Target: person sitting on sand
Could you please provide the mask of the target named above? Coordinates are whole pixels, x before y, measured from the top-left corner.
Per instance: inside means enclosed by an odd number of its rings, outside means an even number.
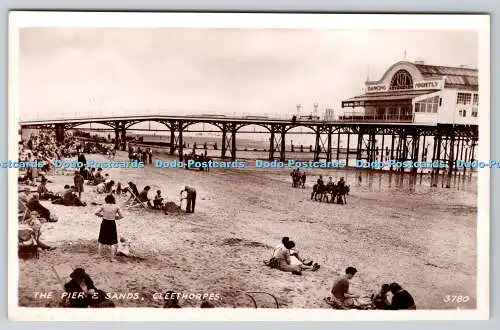
[[[66,191],[62,197],[63,201],[62,202],[63,205],[68,206],[86,206],[86,203],[81,201],[78,197],[74,192],[75,188],[73,185],[72,187]]]
[[[390,288],[389,284],[383,284],[379,293],[375,294],[372,295],[371,299],[376,308],[377,309],[381,310],[385,310],[389,309],[390,305],[390,303],[387,296],[390,290]]]
[[[63,286],[64,287],[66,294],[63,296],[72,308],[77,308],[100,307],[101,304],[106,303],[106,307],[110,307],[106,297],[106,293],[96,288],[93,281],[83,268],[76,268],[70,275],[71,280]]]
[[[102,168],[98,168],[96,174],[95,172],[94,178],[92,183],[93,185],[97,185],[105,181],[104,176],[102,174]]]
[[[295,249],[291,249],[290,252],[290,256],[296,259],[306,266],[311,266],[313,265],[313,261],[305,262],[305,260],[300,257],[298,251]],[[285,244],[290,241],[290,238],[288,237],[283,237],[281,242],[282,243],[277,246],[276,247],[273,253],[273,257],[275,255],[278,250],[285,248]]]
[[[163,295],[164,303],[164,308],[181,308],[180,304],[179,306],[178,294],[173,291],[168,291]]]
[[[393,295],[391,304],[388,309],[395,310],[416,310],[416,306],[413,298],[410,293],[402,288],[398,283],[390,283],[390,290]]]
[[[122,186],[120,182],[118,182],[116,186],[116,187],[115,191],[116,195],[120,196],[121,195],[123,191]]]
[[[97,185],[96,184],[95,191],[96,193],[101,194],[105,193],[106,189],[105,183],[103,182],[102,182]]]
[[[28,200],[27,206],[30,211],[36,211],[40,216],[48,221],[51,221],[51,212],[40,203],[38,193],[35,193],[29,201]]]
[[[294,263],[292,263],[292,259],[289,251],[295,247],[295,243],[292,241],[284,241],[284,247],[279,249],[274,252],[273,258],[277,260],[277,268],[282,271],[289,272],[296,275],[301,275],[302,270],[310,270],[315,271],[319,269],[319,265],[316,264],[312,266],[307,266],[301,263],[301,262],[294,258]]]
[[[163,203],[163,197],[161,195],[161,190],[157,190],[156,193],[155,198],[154,196],[153,207],[156,209],[162,209]]]
[[[200,308],[215,308],[215,306],[211,303],[208,301],[206,300],[202,302],[200,306]]]
[[[42,200],[50,200],[54,198],[55,197],[54,193],[48,190],[46,186],[47,180],[48,179],[42,179],[42,180],[37,189],[37,193],[39,194],[39,199]]]
[[[357,269],[353,267],[347,267],[345,271],[346,275],[337,280],[334,284],[331,291],[331,295],[328,302],[336,309],[349,309],[353,307],[354,303],[353,299],[359,298],[359,296],[349,293],[349,287],[350,281],[354,276],[357,272]]]
[[[120,237],[120,239],[117,245],[117,255],[122,256],[126,256],[126,257],[130,256],[130,244],[124,237]]]
[[[88,177],[87,178],[89,182],[88,181],[89,185],[90,183],[91,185],[95,178],[95,174],[96,168],[94,167],[92,167],[88,173]]]
[[[33,236],[35,240],[38,247],[44,250],[53,250],[56,248],[55,247],[50,246],[42,241],[41,239],[42,233],[41,228],[42,226],[42,222],[40,221],[38,212],[34,211],[30,212],[30,217],[25,223],[30,226],[30,227],[33,231],[34,235]]]

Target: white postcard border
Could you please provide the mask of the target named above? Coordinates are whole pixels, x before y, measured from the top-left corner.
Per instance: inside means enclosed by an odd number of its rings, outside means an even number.
[[[18,159],[19,83],[19,29],[24,27],[151,28],[157,27],[208,28],[263,28],[369,30],[385,30],[389,29],[408,30],[478,30],[479,92],[481,99],[479,106],[479,132],[478,159],[488,160],[490,154],[490,17],[486,15],[341,14],[253,14],[231,13],[145,13],[93,12],[29,12],[18,11],[10,13],[9,19],[8,98],[8,159]],[[10,319],[22,321],[71,321],[75,320],[98,321],[242,321],[397,321],[420,320],[485,320],[489,318],[490,261],[490,174],[487,168],[478,170],[477,275],[477,305],[475,310],[445,310],[389,311],[340,311],[328,309],[249,309],[245,308],[203,309],[184,308],[175,310],[150,308],[76,309],[18,307],[18,281],[19,269],[17,248],[17,170],[8,169],[8,220],[16,219],[15,225],[8,223],[8,310]]]

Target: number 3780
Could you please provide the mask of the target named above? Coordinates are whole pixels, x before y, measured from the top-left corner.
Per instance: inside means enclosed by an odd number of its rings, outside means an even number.
[[[444,302],[447,303],[466,303],[471,300],[469,296],[455,295],[446,295],[444,298]]]

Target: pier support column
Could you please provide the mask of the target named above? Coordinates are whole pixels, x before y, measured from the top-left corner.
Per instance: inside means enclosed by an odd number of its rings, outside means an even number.
[[[336,157],[336,161],[339,161],[340,153],[340,127],[337,132],[337,146]]]
[[[181,163],[184,159],[183,150],[184,148],[183,143],[183,124],[184,123],[180,122],[178,124],[179,131],[178,136],[178,143],[179,161],[181,161]]]
[[[320,137],[321,131],[321,127],[318,126],[316,130],[315,151],[314,149],[314,161],[319,161],[319,156],[321,152]]]
[[[64,143],[64,138],[65,134],[64,129],[65,128],[64,125],[60,124],[56,124],[55,127],[56,141],[59,143]]]
[[[452,127],[449,132],[450,136],[450,149],[448,162],[448,166],[447,179],[446,188],[451,188],[451,180],[452,174],[454,170],[454,161],[455,137],[455,132],[453,128],[454,127]]]
[[[273,125],[271,125],[270,146],[269,144],[269,159],[270,161],[274,160],[274,150],[275,130],[275,126]]]
[[[419,161],[419,157],[420,139],[420,135],[418,132],[414,132],[412,138],[412,158],[413,164],[414,164]],[[412,173],[416,174],[418,170],[419,169],[415,166],[413,166],[411,170]]]
[[[395,136],[394,129],[391,136],[391,145],[390,156],[390,160],[394,160],[394,150],[395,140]],[[393,171],[393,165],[390,166],[390,171]]]
[[[385,141],[385,133],[383,133],[382,136],[382,142],[380,152],[380,162],[383,162],[384,160],[384,155],[385,149],[384,151]]]
[[[349,132],[348,131],[347,138],[347,144],[346,161],[346,167],[349,167],[349,163],[350,147],[350,137],[351,133]]]
[[[236,124],[233,124],[233,126],[231,132],[231,161],[235,161],[236,159],[236,153],[237,149],[236,146]]]
[[[357,141],[356,160],[361,160],[362,158],[363,145],[364,133],[362,130],[361,126],[357,137]]]
[[[172,155],[175,153],[176,148],[175,139],[175,135],[176,125],[174,121],[170,121],[170,149],[169,154]]]
[[[221,154],[221,158],[224,159],[226,158],[226,147],[227,141],[226,143],[227,137],[227,127],[226,123],[224,123],[222,129],[222,145]]]
[[[328,129],[327,143],[326,160],[328,162],[330,162],[332,157],[332,126],[329,126]]]
[[[123,121],[121,124],[121,137],[122,151],[126,151],[126,143],[127,145],[126,132],[125,124]]]
[[[286,157],[286,140],[285,136],[286,132],[286,127],[287,126],[283,125],[281,127],[281,138],[280,157],[280,161],[284,162]]]
[[[372,128],[369,135],[368,150],[367,149],[368,156],[368,160],[370,163],[376,160],[376,149],[375,151],[376,142],[375,135]]]
[[[119,122],[115,122],[114,132],[115,134],[115,149],[118,150],[120,149],[120,137]]]
[[[434,139],[433,157],[432,161],[440,161],[441,159],[441,151],[442,137],[438,132]],[[439,177],[440,167],[436,167],[432,169],[431,182],[431,186],[433,187],[437,187]]]

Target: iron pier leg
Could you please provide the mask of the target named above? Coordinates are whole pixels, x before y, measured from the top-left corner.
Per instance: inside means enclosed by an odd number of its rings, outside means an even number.
[[[285,140],[286,129],[285,125],[282,125],[281,130],[281,137],[280,156],[280,161],[284,162],[286,157],[285,158],[286,138]]]
[[[350,166],[349,165],[349,161],[350,147],[350,134],[352,133],[348,132],[347,137],[347,145],[346,162],[346,167]]]
[[[394,131],[392,132],[391,145],[390,156],[390,160],[393,160],[394,158],[394,152],[395,136]],[[390,171],[393,171],[393,165],[390,166]]]
[[[449,156],[448,165],[449,169],[447,175],[447,181],[446,188],[450,188],[451,186],[451,181],[452,173],[454,170],[454,153],[455,145],[454,146],[455,139],[455,132],[452,127],[450,131],[450,152]]]
[[[126,149],[127,140],[126,136],[126,132],[125,123],[122,122],[121,125],[121,134],[122,150],[125,151]]]
[[[231,140],[232,138],[231,144],[232,142],[231,149],[231,161],[235,161],[236,159],[236,153],[237,149],[236,146],[236,124],[233,124],[233,125],[231,133],[232,135]]]
[[[314,161],[319,161],[319,154],[321,153],[320,138],[320,133],[321,129],[318,125],[316,133],[316,135],[315,149],[314,156]]]
[[[120,149],[120,137],[119,122],[116,122],[115,125],[114,129],[115,137],[115,149],[118,150]]]
[[[337,147],[336,158],[337,162],[339,161],[340,151],[340,129],[338,129],[337,134]]]
[[[226,158],[226,147],[227,141],[226,143],[227,137],[227,127],[226,123],[223,124],[222,133],[222,145],[221,154],[221,158],[224,159]]]
[[[175,122],[171,121],[170,124],[170,155],[173,155],[176,149],[175,140]]]
[[[180,162],[181,160],[181,163],[184,159],[183,150],[184,148],[183,143],[183,124],[184,123],[180,122],[178,124],[179,129],[178,140],[179,159]]]
[[[272,161],[274,160],[275,139],[275,126],[273,125],[271,125],[270,146],[269,147],[269,160]]]
[[[332,151],[332,126],[330,126],[328,127],[327,144],[327,148],[326,161],[329,162],[331,161]]]

